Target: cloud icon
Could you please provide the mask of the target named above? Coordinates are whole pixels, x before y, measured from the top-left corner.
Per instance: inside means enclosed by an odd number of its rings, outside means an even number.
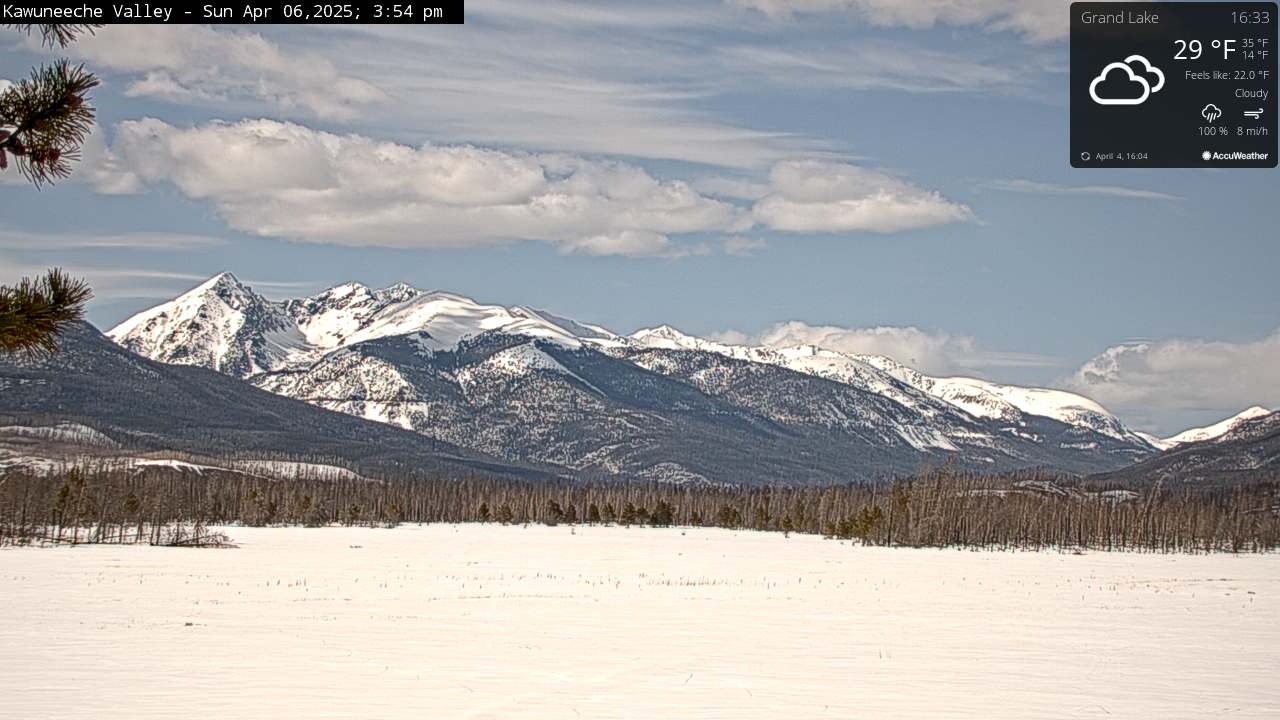
[[[1122,62],[1114,62],[1107,65],[1098,76],[1093,79],[1090,85],[1090,96],[1099,105],[1139,105],[1145,102],[1151,94],[1163,88],[1165,80],[1163,72],[1151,64],[1143,55],[1131,55]],[[1117,70],[1125,76],[1117,81],[1109,77]]]
[[[1159,92],[1163,88],[1165,81],[1165,77],[1163,72],[1158,68],[1154,66],[1144,56],[1135,54],[1125,58],[1124,62],[1136,71],[1142,73],[1143,77],[1147,79],[1152,94]],[[1137,64],[1142,64],[1140,69]]]
[[[1212,123],[1223,114],[1220,108],[1211,103],[1202,108],[1201,116],[1208,122]]]

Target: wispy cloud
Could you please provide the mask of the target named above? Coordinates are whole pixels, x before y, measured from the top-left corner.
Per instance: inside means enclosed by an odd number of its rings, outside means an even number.
[[[747,237],[739,235],[734,235],[724,239],[722,245],[724,252],[729,255],[739,257],[749,257],[753,255],[757,252],[768,248],[768,243],[764,239]]]
[[[1023,179],[1011,179],[1007,180],[995,180],[984,183],[981,188],[1009,192],[1050,195],[1064,195],[1097,196],[1149,200],[1172,201],[1183,200],[1180,196],[1162,192],[1121,186],[1105,185],[1066,185],[1034,181]]]
[[[0,249],[30,251],[74,250],[85,249],[124,249],[179,250],[213,247],[227,244],[226,239],[212,236],[178,233],[136,232],[112,234],[42,233],[0,229]]]
[[[72,276],[85,279],[93,290],[95,298],[99,300],[138,299],[168,299],[208,279],[212,273],[188,272],[75,263],[45,262],[11,258],[0,255],[0,283],[11,283],[25,277],[34,277],[43,274],[51,267],[58,266]],[[245,278],[245,282],[269,295],[292,294],[321,287],[323,283],[312,281],[289,281]]]
[[[831,0],[727,0],[731,5],[758,10],[771,18],[786,19],[799,15],[821,13],[845,13],[873,26],[921,29],[942,25],[979,27],[991,31],[1008,31],[1017,33],[1032,41],[1043,42],[1066,39],[1069,28],[1066,6],[1061,0],[969,0],[962,2],[950,0]]]
[[[217,109],[217,113],[350,123],[366,131],[419,142],[426,136],[436,141],[678,161],[732,168],[764,168],[785,158],[854,150],[815,135],[761,127],[712,109],[718,98],[739,93],[823,86],[851,90],[893,89],[908,92],[982,91],[1019,86],[1036,69],[1022,59],[982,57],[981,50],[947,52],[906,41],[890,43],[866,37],[816,50],[776,33],[775,16],[827,9],[820,2],[768,9],[770,16],[726,4],[661,1],[649,3],[574,3],[492,0],[468,10],[468,28],[458,31],[424,33],[415,28],[363,25],[310,29],[282,27],[258,31],[200,26],[113,26],[75,44],[70,51],[124,82],[126,95]],[[977,14],[974,24],[994,23],[1002,14],[993,8]],[[939,6],[931,12],[948,18],[952,13]],[[922,26],[912,15],[902,24]]]
[[[840,88],[848,90],[894,90],[913,93],[974,92],[1011,89],[1022,82],[1020,72],[1014,67],[987,63],[902,42],[891,43],[875,40],[867,40],[834,48],[816,50],[786,45],[766,45],[758,43],[731,46],[720,49],[722,61],[739,72],[782,86],[810,86]]]

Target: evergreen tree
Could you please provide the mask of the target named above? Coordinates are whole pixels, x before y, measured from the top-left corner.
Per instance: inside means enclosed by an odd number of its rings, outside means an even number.
[[[39,279],[24,278],[14,286],[0,286],[0,352],[22,352],[33,355],[47,354],[57,351],[57,338],[69,325],[82,319],[85,304],[93,293],[83,281],[70,278],[67,274],[55,268]]]
[[[727,505],[722,505],[716,514],[714,525],[727,528],[736,528],[742,525],[742,518],[740,512],[734,507]]]
[[[488,522],[490,518],[490,509],[487,502],[482,502],[478,508],[477,519],[481,522]]]
[[[758,530],[763,530],[768,529],[770,522],[770,517],[768,509],[764,505],[760,505],[753,511],[752,522],[752,528]]]
[[[619,520],[622,525],[627,526],[634,524],[637,520],[637,511],[635,506],[632,502],[627,502],[620,516]]]
[[[29,78],[13,84],[0,93],[0,172],[8,172],[11,166],[37,187],[68,176],[86,138],[93,128],[95,113],[86,93],[100,83],[92,73],[64,59],[33,69]],[[56,337],[69,324],[82,318],[84,303],[92,296],[87,286],[55,269],[36,281],[26,277],[15,286],[0,286],[0,352],[52,353],[57,349]],[[48,47],[65,47],[83,32],[91,32],[98,26],[79,24],[8,24],[3,27],[27,33],[38,31]]]
[[[665,501],[659,501],[656,505],[650,519],[651,524],[655,526],[669,526],[673,524],[674,520],[674,510],[672,506]]]
[[[546,524],[552,526],[556,525],[564,519],[564,512],[558,502],[554,500],[547,501]]]
[[[397,503],[388,504],[386,511],[386,521],[389,526],[395,526],[402,522],[404,517],[404,512],[402,507]]]
[[[510,524],[514,519],[514,514],[509,504],[503,503],[497,511],[496,520],[503,524]]]
[[[587,515],[587,522],[593,524],[602,522],[601,512],[597,504],[591,503],[588,508]]]
[[[0,171],[6,171],[12,161],[18,172],[38,187],[70,175],[73,161],[78,160],[83,142],[94,126],[95,111],[88,101],[87,92],[99,84],[98,79],[81,65],[74,66],[63,58],[51,64],[33,69],[29,78],[15,83],[0,94]],[[98,26],[79,24],[56,24],[50,25],[10,24],[5,27],[28,33],[38,29],[46,46],[64,48],[84,32],[91,32]]]

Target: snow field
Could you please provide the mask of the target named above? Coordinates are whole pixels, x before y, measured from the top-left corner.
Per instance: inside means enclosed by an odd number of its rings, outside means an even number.
[[[866,548],[814,537],[712,529],[433,525],[380,529],[228,528],[239,549],[205,550],[99,546],[0,549],[0,694],[3,717],[24,718],[750,718],[1134,718],[1275,717],[1280,714],[1280,556],[1016,553]]]

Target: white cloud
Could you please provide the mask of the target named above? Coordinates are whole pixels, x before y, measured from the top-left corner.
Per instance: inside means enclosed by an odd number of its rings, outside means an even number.
[[[756,225],[789,232],[893,232],[970,219],[969,208],[883,172],[817,159],[776,163],[769,177],[769,193],[749,209],[701,193],[686,180],[657,178],[639,166],[572,155],[494,150],[467,145],[426,145],[413,147],[352,134],[338,135],[272,119],[216,122],[184,129],[150,118],[119,124],[109,147],[93,147],[84,177],[103,193],[134,192],[153,184],[170,183],[187,197],[208,200],[231,227],[253,234],[322,243],[400,247],[458,247],[515,240],[537,240],[555,244],[563,252],[644,257],[677,257],[711,252],[709,247],[680,241],[679,236],[703,233],[743,233]],[[724,245],[729,253],[748,252],[756,247],[737,240]]]
[[[1179,196],[1161,192],[1121,186],[1103,185],[1067,185],[1039,182],[1023,179],[992,181],[983,185],[984,188],[1003,191],[1033,194],[1058,195],[1080,195],[1152,200],[1174,201],[1184,199]]]
[[[705,246],[699,244],[691,245],[678,245],[664,234],[641,230],[625,230],[619,232],[572,239],[559,244],[560,251],[565,254],[580,253],[595,256],[617,255],[631,257],[651,257],[675,259],[695,254],[705,254]]]
[[[722,244],[724,252],[730,255],[740,257],[747,257],[752,255],[757,251],[765,249],[769,246],[765,240],[758,238],[750,238],[738,235],[736,235],[725,238]]]
[[[333,244],[405,247],[454,247],[519,239],[551,242],[568,252],[670,256],[684,252],[667,236],[710,231],[727,231],[741,222],[742,209],[702,195],[680,180],[660,180],[637,166],[565,155],[507,152],[467,146],[408,146],[357,136],[320,132],[295,124],[264,120],[208,124],[184,130],[152,118],[120,124],[104,164],[112,170],[98,179],[110,189],[168,182],[189,197],[209,200],[232,227],[254,234]]]
[[[1084,364],[1065,384],[1120,412],[1144,418],[1160,415],[1199,413],[1203,418],[1226,417],[1254,404],[1280,408],[1280,329],[1261,340],[1238,343],[1197,339],[1183,339],[1130,343],[1109,348]]]
[[[849,164],[818,160],[783,161],[774,166],[770,174],[771,193],[758,201],[753,208],[753,216],[758,223],[776,230],[811,233],[860,232],[890,233],[971,220],[974,214],[967,206],[946,199],[939,192],[927,190],[885,173]]]
[[[126,95],[152,97],[178,103],[215,104],[250,101],[264,103],[279,112],[342,120],[354,118],[369,106],[386,99],[385,93],[370,82],[338,71],[334,63],[319,53],[287,50],[257,33],[192,25],[114,25],[107,31],[85,36],[67,50],[98,68],[141,76],[127,85]]]
[[[885,326],[864,328],[851,328],[836,326],[813,326],[798,320],[779,324],[753,337],[734,332],[720,335],[724,339],[735,338],[739,342],[746,340],[751,344],[779,347],[809,344],[844,353],[886,356],[928,374],[945,375],[972,373],[988,368],[1009,367],[1051,367],[1060,364],[1055,359],[1036,354],[993,351],[983,349],[975,338],[927,331],[914,327]]]
[[[939,25],[962,26],[975,26],[994,31],[1011,31],[1037,42],[1066,39],[1069,29],[1067,4],[1061,0],[968,0],[961,2],[954,0],[777,0],[728,0],[731,4],[760,11],[772,17],[784,18],[799,14],[840,12],[849,13],[873,26],[924,29]]]

